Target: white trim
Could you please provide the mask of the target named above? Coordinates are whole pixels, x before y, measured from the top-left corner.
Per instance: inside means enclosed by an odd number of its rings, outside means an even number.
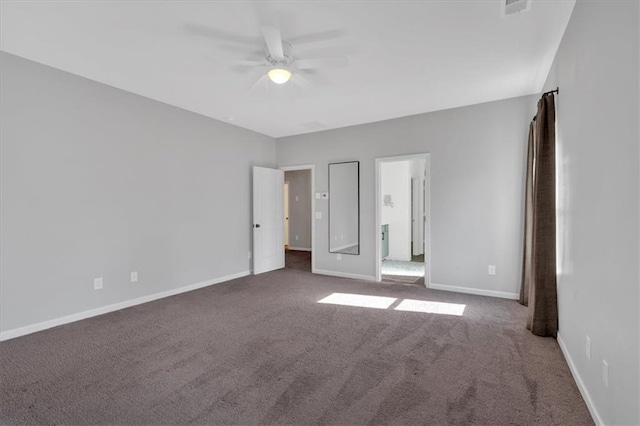
[[[425,173],[424,177],[425,183],[425,196],[424,201],[425,207],[423,213],[425,217],[424,226],[424,243],[425,247],[424,251],[425,263],[425,286],[430,289],[431,285],[431,259],[432,255],[431,246],[431,215],[432,211],[431,196],[431,157],[428,153],[425,162]]]
[[[571,372],[590,413],[596,425],[599,426],[604,425],[604,423],[598,412],[585,384],[582,379],[577,369],[561,336],[560,332],[557,333],[557,341]]]
[[[381,244],[379,234],[382,225],[381,178],[381,164],[387,162],[393,162],[420,159],[425,159],[425,179],[426,183],[425,188],[426,193],[424,201],[428,211],[425,211],[426,221],[424,229],[424,234],[425,251],[424,255],[425,261],[425,272],[424,281],[426,289],[432,287],[431,280],[431,204],[430,195],[431,197],[430,153],[415,154],[389,157],[375,158],[375,185],[374,189],[375,195],[375,225],[376,223],[374,242],[375,240],[375,260],[376,270],[375,281],[379,282],[382,280],[381,267]]]
[[[477,295],[494,297],[515,300],[519,300],[519,293],[513,293],[490,290],[464,287],[448,285],[437,284],[431,283],[430,288],[438,290]]]
[[[310,192],[311,200],[311,250],[311,263],[312,271],[315,269],[316,259],[315,260],[316,251],[312,249],[315,247],[315,211],[316,207],[315,202],[315,196],[314,196],[316,188],[315,185],[315,164],[305,164],[307,165],[287,166],[283,166],[279,167],[280,170],[287,171],[306,170],[310,170],[311,174],[311,194]]]
[[[250,275],[250,270],[238,273],[169,290],[113,304],[89,310],[66,316],[10,330],[6,331],[0,333],[0,341],[4,341],[51,328],[104,314],[156,300],[220,283]]]
[[[313,269],[311,273],[344,278],[346,278],[367,281],[376,281],[375,276],[370,276],[341,272],[331,271],[325,270]]]
[[[288,250],[293,251],[300,251],[311,252],[312,250],[311,248],[307,248],[293,247],[288,247]]]

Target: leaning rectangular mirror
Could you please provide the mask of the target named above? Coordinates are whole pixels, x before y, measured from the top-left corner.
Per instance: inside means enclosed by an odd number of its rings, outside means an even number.
[[[329,252],[345,254],[359,255],[359,161],[330,163],[329,168]]]

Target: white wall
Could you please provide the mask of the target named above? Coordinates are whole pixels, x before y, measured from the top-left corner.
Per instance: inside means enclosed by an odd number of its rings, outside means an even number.
[[[425,169],[425,163],[426,163],[424,159],[415,159],[413,160],[409,160],[410,162],[410,168],[411,178],[419,178],[424,177]]]
[[[311,249],[311,207],[312,203],[311,196],[311,170],[296,170],[294,171],[285,171],[285,181],[289,181],[289,233],[290,239],[289,246],[293,249]]]
[[[427,183],[425,178],[426,162],[424,159],[415,159],[410,161],[411,179],[419,179],[413,183],[419,186],[413,188],[413,202],[412,211],[413,209],[412,219],[416,222],[412,222],[413,243],[412,248],[412,255],[424,254],[424,226],[425,194],[422,186],[423,179]]]
[[[368,124],[278,139],[276,146],[279,166],[316,163],[316,192],[327,191],[327,164],[336,161],[360,160],[361,200],[361,251],[359,256],[343,256],[341,261],[328,252],[327,202],[317,199],[316,210],[323,214],[323,219],[316,221],[316,268],[324,271],[353,274],[373,279],[375,275],[375,242],[380,230],[375,229],[374,158],[430,152],[431,156],[431,173],[432,283],[502,292],[517,296],[520,284],[522,245],[522,196],[527,133],[537,97],[523,97]],[[489,277],[487,270],[488,264],[497,265],[497,275]]]
[[[596,414],[606,424],[639,424],[639,355],[638,246],[639,219],[638,126],[638,62],[639,58],[638,25],[638,1],[598,1],[594,2],[577,2],[544,89],[560,87],[557,105],[559,184],[559,278],[558,283],[559,337]],[[602,359],[609,363],[609,387],[605,387],[602,380]],[[585,351],[586,334],[590,336],[592,343],[591,360],[587,359]]]
[[[271,138],[188,112],[7,54],[1,53],[1,249],[0,322],[2,332],[76,313],[249,270],[251,191],[251,165],[275,166],[275,141]],[[93,289],[93,277],[104,277],[104,290]],[[129,273],[139,271],[139,283],[130,283]]]
[[[411,261],[411,178],[410,161],[381,163],[381,188],[383,197],[381,197],[382,207],[381,224],[389,224],[389,258],[393,260],[407,261]],[[384,205],[384,195],[390,195],[393,203],[393,207]]]

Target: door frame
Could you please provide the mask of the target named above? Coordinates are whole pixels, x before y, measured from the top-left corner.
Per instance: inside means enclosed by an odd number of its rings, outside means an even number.
[[[315,261],[316,257],[315,240],[315,198],[314,194],[315,188],[315,165],[311,164],[305,164],[307,165],[284,166],[279,167],[278,169],[284,171],[310,170],[311,176],[310,199],[311,197],[311,210],[310,214],[311,224],[311,272],[315,272]]]
[[[429,288],[431,285],[431,212],[432,210],[430,196],[431,176],[430,169],[430,153],[415,154],[389,157],[383,157],[375,159],[375,243],[376,282],[382,281],[381,266],[381,242],[379,237],[381,230],[382,205],[381,166],[384,163],[420,159],[425,159],[425,193],[424,198],[425,208],[424,213],[425,219],[424,230],[424,241],[425,273],[424,279],[425,287]]]

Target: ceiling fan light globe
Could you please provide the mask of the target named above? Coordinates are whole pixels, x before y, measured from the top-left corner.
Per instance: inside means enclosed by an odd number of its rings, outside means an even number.
[[[271,81],[277,84],[283,84],[290,80],[291,76],[292,76],[292,72],[286,69],[282,68],[273,68],[267,72],[267,75]]]

